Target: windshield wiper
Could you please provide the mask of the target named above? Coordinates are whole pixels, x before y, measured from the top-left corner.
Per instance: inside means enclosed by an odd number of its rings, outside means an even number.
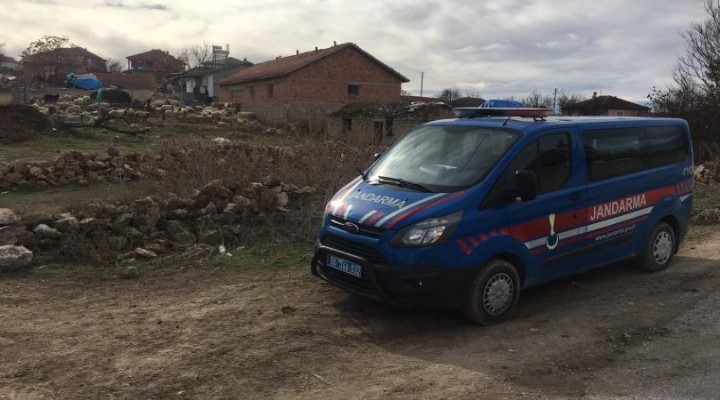
[[[363,181],[368,181],[369,178],[364,170],[358,167],[356,167],[356,170],[361,174]]]
[[[423,192],[434,193],[435,191],[426,186],[419,183],[412,182],[408,181],[398,178],[394,178],[382,176],[377,176],[374,183],[386,184],[395,185],[395,186],[412,188]]]

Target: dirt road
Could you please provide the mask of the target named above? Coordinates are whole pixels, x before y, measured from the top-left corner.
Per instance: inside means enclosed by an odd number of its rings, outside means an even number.
[[[623,396],[682,398],[717,398],[720,388],[720,233],[700,243],[686,245],[670,270],[650,276],[620,265],[523,292],[517,315],[505,324],[482,328],[470,326],[456,313],[424,310],[398,310],[345,293],[309,276],[306,260],[290,268],[261,268],[242,266],[217,269],[195,268],[150,271],[136,280],[124,280],[108,274],[74,277],[59,273],[36,273],[0,276],[0,399],[154,398],[301,398],[408,398],[605,398]]]

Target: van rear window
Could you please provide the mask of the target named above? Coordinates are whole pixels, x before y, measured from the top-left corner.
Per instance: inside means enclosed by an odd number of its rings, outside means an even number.
[[[583,139],[586,157],[588,181],[592,182],[602,180],[682,162],[688,153],[688,145],[682,128],[674,126],[666,127],[650,127],[592,130],[583,132]]]

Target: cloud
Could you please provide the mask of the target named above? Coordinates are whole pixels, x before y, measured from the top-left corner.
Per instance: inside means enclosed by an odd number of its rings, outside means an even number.
[[[586,97],[596,91],[633,99],[643,98],[652,86],[664,87],[671,82],[671,68],[685,49],[680,33],[692,22],[704,19],[703,0],[608,0],[601,2],[586,0],[486,0],[482,2],[461,1],[367,0],[350,2],[341,0],[266,0],[259,2],[175,0],[171,3],[149,0],[90,0],[83,2],[68,0],[4,1],[3,40],[8,55],[16,55],[32,41],[46,34],[69,36],[72,41],[106,58],[123,59],[128,55],[158,47],[176,54],[184,45],[204,42],[230,46],[231,56],[259,62],[283,55],[344,42],[354,42],[413,81],[403,87],[419,95],[421,72],[425,72],[424,94],[434,93],[451,86],[465,86],[481,90],[484,97],[525,96],[534,90],[550,94],[554,88],[585,92]]]

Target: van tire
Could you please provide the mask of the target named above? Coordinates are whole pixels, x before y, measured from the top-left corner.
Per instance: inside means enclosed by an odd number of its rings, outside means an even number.
[[[462,308],[463,315],[470,321],[479,325],[491,325],[507,319],[514,309],[519,299],[520,283],[519,275],[516,268],[507,261],[499,259],[493,259],[480,268],[472,280]]]
[[[644,252],[639,259],[638,266],[639,269],[647,272],[658,272],[667,269],[671,262],[676,248],[676,236],[674,231],[670,225],[664,222],[659,222],[654,228],[645,245]]]

